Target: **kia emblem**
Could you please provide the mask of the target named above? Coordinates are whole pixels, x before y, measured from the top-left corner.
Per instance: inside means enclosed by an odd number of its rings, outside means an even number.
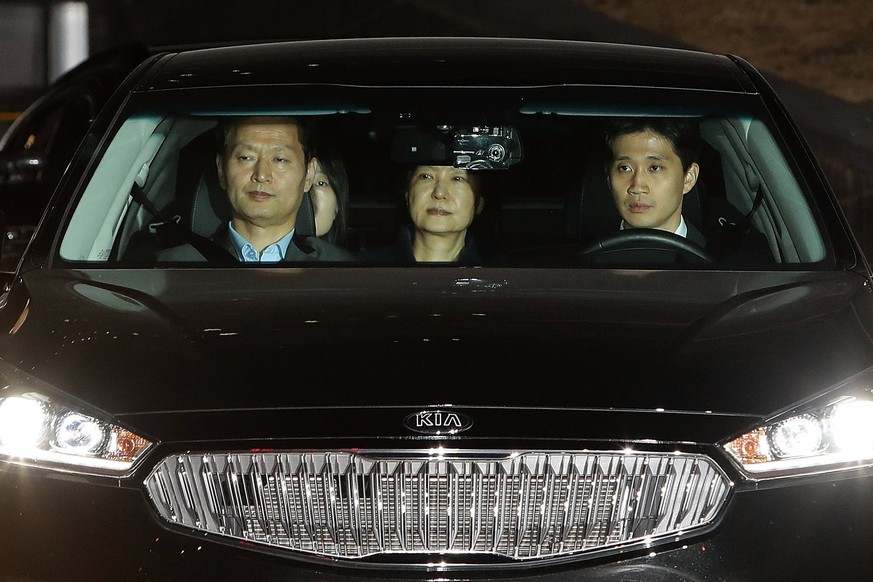
[[[404,418],[403,423],[406,428],[418,433],[430,435],[451,435],[466,431],[474,424],[472,418],[460,412],[436,409],[437,410],[425,410],[410,414]]]

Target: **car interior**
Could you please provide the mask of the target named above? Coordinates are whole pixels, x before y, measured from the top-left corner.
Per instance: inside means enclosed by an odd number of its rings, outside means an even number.
[[[518,114],[507,122],[463,117],[455,124],[346,112],[312,116],[321,140],[330,140],[346,166],[350,187],[345,247],[356,254],[391,244],[406,221],[402,178],[406,168],[438,162],[481,173],[485,187],[485,211],[472,223],[480,246],[489,250],[495,265],[564,267],[619,266],[772,268],[779,265],[821,262],[827,254],[814,207],[799,185],[765,122],[750,116],[706,116],[698,118],[704,146],[699,158],[700,178],[683,200],[683,216],[703,233],[708,243],[705,250],[655,236],[615,236],[620,220],[607,186],[600,115],[548,112]],[[230,216],[230,205],[216,178],[214,129],[217,115],[131,115],[110,143],[78,201],[60,246],[60,259],[70,262],[97,262],[120,267],[154,266],[158,250],[190,242],[193,236],[208,239]],[[307,235],[315,234],[312,202],[306,195],[298,215],[297,232]]]

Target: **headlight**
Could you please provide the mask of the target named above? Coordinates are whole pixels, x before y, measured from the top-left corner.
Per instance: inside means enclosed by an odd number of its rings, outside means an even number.
[[[861,466],[873,465],[873,402],[867,393],[859,396],[844,396],[829,404],[776,419],[725,444],[725,448],[750,476],[764,478],[814,473]]]
[[[32,392],[28,393],[12,393],[0,397],[0,461],[85,473],[118,476],[129,472],[136,462],[151,446],[151,442],[121,427],[55,401],[46,396]]]

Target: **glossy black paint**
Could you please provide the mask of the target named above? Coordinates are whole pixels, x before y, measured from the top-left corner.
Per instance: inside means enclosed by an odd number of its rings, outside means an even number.
[[[521,86],[571,83],[621,85],[630,79],[633,85],[755,93],[755,87],[727,57],[670,49],[610,45],[546,40],[464,39],[417,38],[411,39],[323,40],[289,44],[254,45],[222,51],[194,51],[172,57],[153,78],[140,83],[140,88],[152,90],[225,85],[231,80],[246,85],[285,83],[290,79],[302,83],[334,83],[370,86],[428,86],[438,77],[442,86]]]
[[[316,268],[277,272],[268,269],[127,271],[123,270],[84,271],[38,270],[25,274],[2,313],[10,326],[20,317],[12,305],[29,306],[16,334],[0,337],[0,350],[23,368],[54,385],[61,385],[112,415],[205,407],[214,409],[393,405],[419,407],[440,403],[475,406],[615,408],[617,394],[624,409],[708,410],[719,413],[764,415],[789,398],[799,401],[873,364],[864,312],[870,297],[863,278],[851,273],[727,273],[603,271],[388,269]],[[155,390],[169,384],[185,386],[186,390]],[[341,366],[332,365],[339,354],[349,354]]]
[[[578,580],[867,579],[873,563],[864,543],[873,537],[873,479],[863,471],[764,488],[742,478],[718,445],[783,409],[811,397],[873,365],[871,276],[813,160],[777,99],[750,68],[729,58],[687,52],[546,41],[416,39],[412,40],[324,41],[158,55],[141,65],[109,102],[66,176],[0,311],[2,361],[84,402],[160,443],[130,477],[114,479],[68,475],[6,465],[0,466],[1,579],[247,579],[276,580],[519,579],[552,582]],[[832,269],[732,272],[535,269],[377,269],[373,268],[97,270],[56,259],[56,233],[66,219],[69,203],[131,93],[236,84],[255,87],[291,79],[303,83],[510,85],[638,83],[653,88],[691,88],[761,99],[774,111],[779,138],[793,147],[794,161],[817,200],[833,246]],[[716,529],[704,537],[588,563],[500,572],[421,574],[294,561],[260,553],[246,545],[186,534],[158,522],[141,485],[152,464],[167,453],[214,448],[429,448],[436,445],[463,450],[493,448],[688,450],[712,455],[739,486]],[[422,436],[403,426],[408,415],[433,407],[457,410],[473,420],[472,428],[459,435]]]

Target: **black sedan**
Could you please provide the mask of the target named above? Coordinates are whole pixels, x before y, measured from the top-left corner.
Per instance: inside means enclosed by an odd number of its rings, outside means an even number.
[[[560,41],[426,38],[290,42],[160,53],[145,60],[109,100],[67,170],[18,269],[6,277],[0,321],[0,580],[388,580],[681,580],[868,579],[873,565],[873,360],[871,272],[809,148],[777,97],[755,69],[740,58],[674,50]]]

